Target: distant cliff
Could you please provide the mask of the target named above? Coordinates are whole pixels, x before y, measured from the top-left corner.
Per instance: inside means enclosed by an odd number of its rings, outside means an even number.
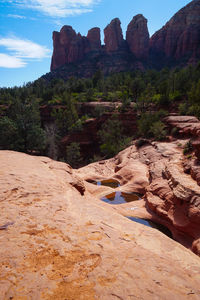
[[[196,63],[200,58],[200,0],[194,0],[178,12],[158,31],[150,38],[147,25],[147,19],[141,14],[135,16],[129,24],[126,33],[126,39],[123,38],[120,19],[114,18],[108,26],[104,29],[104,41],[105,45],[101,45],[101,33],[98,27],[93,28],[88,31],[87,37],[83,36],[79,33],[77,34],[71,26],[63,26],[60,32],[53,32],[53,44],[54,48],[52,57],[51,68],[51,73],[47,74],[47,78],[56,77],[60,77],[65,79],[71,76],[84,77],[92,76],[99,68],[106,75],[113,72],[130,71],[135,69],[160,68],[167,66],[185,65],[189,63]]]
[[[150,53],[152,61],[155,62],[156,59],[159,64],[181,64],[196,63],[200,58],[200,0],[194,0],[186,6],[180,10],[171,18],[169,22],[153,35],[150,40]]]

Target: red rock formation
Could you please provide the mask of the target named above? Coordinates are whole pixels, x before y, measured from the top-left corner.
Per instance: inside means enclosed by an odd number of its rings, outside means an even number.
[[[151,53],[155,55],[161,55],[164,57],[172,59],[184,59],[188,61],[194,61],[200,58],[200,45],[199,41],[200,31],[200,0],[194,0],[175,14],[171,19],[165,26],[154,34],[151,39],[150,42]]]
[[[164,121],[171,129],[175,127],[177,129],[178,133],[185,137],[190,138],[192,138],[192,140],[191,144],[195,152],[196,157],[200,160],[200,137],[199,139],[200,131],[200,122],[196,117],[192,116],[169,116],[165,118],[164,117]]]
[[[76,33],[71,26],[63,26],[60,32],[53,31],[53,45],[54,49],[52,59],[51,66],[51,70],[53,70],[69,62],[69,61],[68,57],[71,44],[71,43],[76,37]]]
[[[54,32],[53,35],[53,40],[54,50],[52,58],[51,69],[52,70],[54,70],[63,65],[70,63],[76,62],[82,59],[87,51],[90,51],[91,47],[90,46],[90,42],[86,37],[82,37],[80,33],[76,34],[76,33],[71,26],[63,26],[60,32]]]
[[[94,28],[93,28],[88,31],[87,38],[89,42],[90,48],[91,51],[96,50],[100,50],[101,48],[100,32],[100,28],[96,27]]]
[[[66,62],[71,63],[76,62],[80,60],[84,57],[85,51],[85,45],[83,41],[84,39],[79,33],[71,42],[69,49],[68,56],[68,61]]]
[[[135,16],[129,24],[127,29],[126,36],[126,40],[132,53],[134,54],[137,59],[145,59],[148,57],[149,47],[149,34],[147,26],[147,19],[143,17],[144,16],[140,14],[136,16]]]
[[[99,181],[109,179],[115,179],[119,181],[121,186],[115,190],[123,192],[136,192],[144,194],[143,203],[139,201],[120,205],[113,205],[114,210],[126,216],[131,216],[149,219],[167,226],[172,233],[174,238],[188,248],[192,249],[196,254],[200,255],[200,245],[199,241],[200,235],[199,227],[200,221],[200,188],[196,181],[200,172],[199,168],[195,178],[189,174],[185,174],[182,163],[184,159],[183,150],[180,146],[181,140],[168,143],[155,143],[144,145],[138,149],[134,145],[122,151],[114,158],[104,161],[91,164],[82,168],[78,171],[82,179]],[[91,188],[92,193],[100,197],[111,192],[110,188],[101,187]],[[181,141],[184,145],[185,140]]]
[[[100,34],[100,29],[96,27],[88,31],[87,37],[82,36],[74,31],[71,26],[64,26],[60,32],[53,32],[53,38],[54,48],[51,66],[51,71],[70,63],[76,63],[75,68],[68,68],[64,71],[55,73],[52,76],[61,77],[66,79],[72,76],[83,77],[90,77],[95,73],[97,69],[101,69],[105,75],[114,72],[131,71],[137,69],[144,69],[150,66],[160,69],[162,66],[183,65],[197,62],[200,58],[200,17],[200,0],[194,0],[174,15],[166,25],[152,36],[150,40],[147,25],[147,20],[140,14],[134,17],[128,26],[126,36],[126,43],[123,39],[121,24],[118,18],[114,19],[104,30],[104,37],[105,47],[101,47]],[[135,60],[131,54],[132,52],[135,56]],[[81,60],[84,64],[79,64]],[[51,74],[47,77],[51,78]]]
[[[119,19],[117,18],[116,18],[111,21],[111,22],[104,30],[104,37],[105,47],[107,52],[117,51],[122,46],[123,42],[123,36],[121,27],[121,23]]]

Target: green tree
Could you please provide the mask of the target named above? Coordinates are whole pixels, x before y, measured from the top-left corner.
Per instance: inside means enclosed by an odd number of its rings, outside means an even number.
[[[147,112],[142,114],[140,119],[138,121],[138,131],[139,135],[147,138],[151,138],[153,137],[159,140],[164,138],[166,134],[165,129],[164,131],[165,126],[161,121],[161,120],[166,114],[166,112],[162,110],[159,111],[155,113],[151,113]]]
[[[19,146],[18,144],[19,140],[19,138],[16,124],[15,123],[15,122],[6,116],[0,119],[0,149],[17,150]]]
[[[70,130],[72,130],[74,124],[77,122],[78,118],[78,114],[76,109],[75,104],[70,94],[66,93],[64,93],[62,102],[64,103],[64,107],[57,109],[53,109],[52,115],[55,119],[56,125],[58,129],[61,136],[63,136],[67,134]]]
[[[145,88],[145,85],[143,81],[140,77],[137,77],[133,79],[130,85],[130,91],[132,94],[134,103],[135,102],[137,102],[142,92]]]
[[[80,144],[75,142],[72,143],[66,147],[66,162],[72,166],[74,168],[79,167],[82,159],[81,157],[80,148]]]
[[[40,115],[38,103],[33,99],[27,99],[23,101],[18,99],[16,99],[10,107],[9,110],[8,117],[2,119],[1,124],[1,136],[3,133],[3,128],[5,128],[5,124],[7,124],[8,128],[6,135],[8,140],[10,144],[9,148],[13,147],[13,150],[23,151],[25,152],[40,151],[44,149],[46,144],[46,139],[44,130],[41,128],[40,119]],[[3,147],[7,147],[5,139]]]
[[[111,119],[107,120],[103,125],[101,130],[99,130],[98,134],[100,138],[101,144],[100,149],[103,155],[107,157],[111,157],[113,156],[123,149],[123,147],[129,143],[130,139],[122,135],[122,126],[117,116],[113,115]]]
[[[166,132],[164,123],[160,121],[157,121],[153,123],[150,128],[150,131],[155,139],[158,140],[163,140],[166,136]]]

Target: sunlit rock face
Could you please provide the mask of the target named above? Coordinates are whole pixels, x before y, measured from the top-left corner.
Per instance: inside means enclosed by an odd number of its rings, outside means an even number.
[[[139,153],[134,147],[126,149],[114,158],[110,160],[93,164],[78,170],[73,170],[68,164],[57,162],[45,157],[35,157],[20,153],[9,151],[0,151],[0,204],[1,214],[0,233],[1,241],[0,254],[1,264],[0,299],[24,299],[28,297],[34,299],[117,299],[128,299],[132,296],[141,299],[154,299],[158,297],[162,299],[187,299],[192,295],[192,299],[198,299],[200,291],[199,286],[200,263],[199,258],[189,250],[156,230],[134,222],[124,217],[135,210],[129,209],[136,205],[140,213],[148,215],[142,200],[113,206],[101,201],[99,195],[113,188],[106,186],[97,186],[86,181],[86,174],[88,178],[103,177],[116,177],[124,190],[136,190],[141,185],[144,193],[149,184],[149,171],[148,167],[159,154],[153,153],[157,149],[161,150],[165,145],[160,144],[159,148],[142,148]],[[152,160],[147,166],[144,160],[151,159],[144,156],[151,153]],[[197,239],[193,246],[194,250],[198,248],[199,243]],[[175,152],[173,145],[168,151]],[[155,174],[159,174],[158,166]],[[159,200],[164,203],[165,199]]]
[[[169,22],[153,35],[150,41],[150,51],[153,56],[157,56],[162,57],[163,61],[171,59],[171,61],[179,61],[183,60],[183,62],[187,63],[191,63],[199,61],[200,56],[200,38],[199,40],[200,32],[200,0],[194,0],[175,14],[170,20]]]
[[[197,63],[200,59],[200,0],[194,0],[180,10],[159,30],[150,38],[147,25],[147,19],[141,14],[136,15],[128,25],[126,33],[126,41],[123,38],[120,19],[116,18],[111,21],[104,30],[104,45],[101,45],[100,33],[100,29],[97,27],[90,29],[86,37],[76,33],[71,26],[63,26],[60,32],[53,32],[53,43],[54,47],[51,65],[51,71],[56,71],[46,75],[47,80],[57,77],[66,79],[72,76],[81,77],[91,77],[97,70],[101,70],[105,75],[115,72],[131,71],[137,69],[143,70],[147,68],[155,68],[160,69],[164,67],[184,66],[190,63]]]

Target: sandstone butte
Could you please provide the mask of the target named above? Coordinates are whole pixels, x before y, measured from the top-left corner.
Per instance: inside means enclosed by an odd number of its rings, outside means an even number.
[[[0,207],[1,211],[0,236],[0,299],[24,300],[29,299],[87,300],[100,299],[104,300],[127,299],[164,299],[168,300],[187,299],[199,300],[200,296],[200,212],[200,187],[195,179],[200,172],[195,156],[191,159],[188,167],[184,158],[182,148],[186,141],[185,139],[168,142],[153,142],[145,144],[138,149],[134,144],[111,159],[94,163],[76,170],[64,163],[54,161],[46,157],[37,157],[10,151],[0,151]],[[117,179],[121,185],[116,190],[127,192],[137,192],[143,195],[141,200],[118,205],[112,205],[101,201],[100,197],[114,190],[110,187],[94,185],[91,181],[104,180],[107,179]],[[172,232],[174,240],[155,229],[131,221],[125,216],[131,216],[149,219],[167,226]],[[176,123],[176,127],[183,131],[189,128],[195,133],[200,123],[193,117],[184,117],[176,118],[172,116],[164,120],[169,124]]]
[[[177,12],[161,29],[154,33],[152,37],[149,37],[147,23],[147,19],[141,14],[136,15],[128,25],[125,40],[123,37],[120,20],[117,18],[113,19],[109,25],[104,29],[104,45],[101,45],[100,28],[96,27],[89,30],[86,37],[76,33],[71,26],[64,25],[59,32],[53,31],[53,52],[51,66],[51,73],[45,75],[47,79],[56,76],[65,79],[71,76],[84,77],[92,76],[100,68],[105,75],[114,72],[129,71],[134,69],[157,68],[176,66],[184,66],[190,63],[197,63],[200,58],[200,45],[199,41],[200,31],[200,0],[194,0]]]

